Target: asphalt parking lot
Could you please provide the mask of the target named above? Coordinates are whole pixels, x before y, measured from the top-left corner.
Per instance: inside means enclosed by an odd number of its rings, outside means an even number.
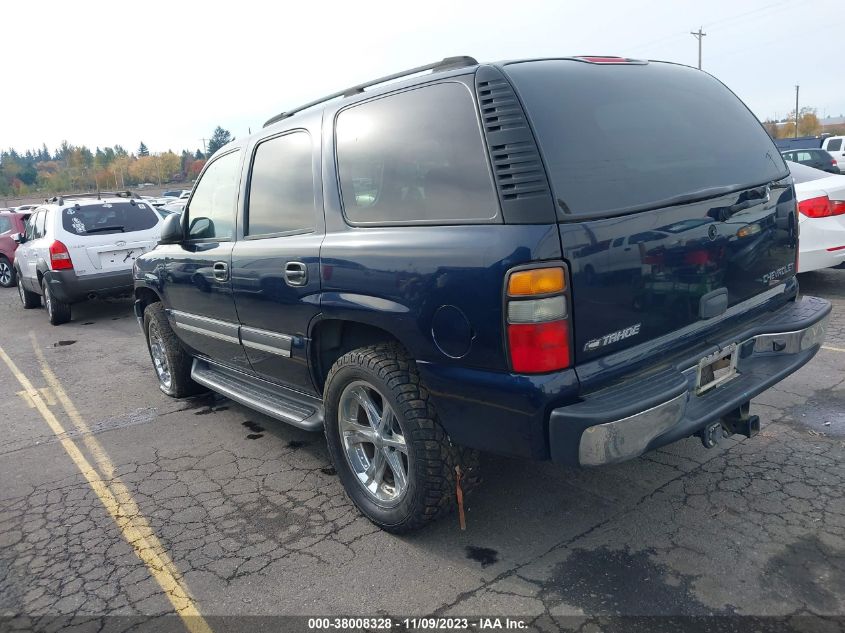
[[[412,536],[397,537],[378,531],[350,506],[330,465],[322,437],[291,428],[224,399],[208,395],[176,402],[160,394],[129,300],[97,301],[75,308],[72,323],[52,328],[42,310],[23,311],[14,289],[0,291],[0,421],[0,629],[56,628],[73,624],[76,630],[100,630],[159,622],[198,631],[230,629],[234,616],[514,616],[533,630],[556,630],[561,626],[595,630],[613,629],[601,616],[768,616],[760,625],[788,623],[823,632],[845,624],[845,302],[845,270],[827,270],[801,278],[802,293],[822,295],[835,304],[826,346],[808,366],[754,401],[764,429],[753,440],[727,440],[709,451],[693,438],[625,464],[588,471],[484,456],[484,485],[467,500],[467,531],[460,531],[454,515]],[[259,628],[270,620],[241,620]]]

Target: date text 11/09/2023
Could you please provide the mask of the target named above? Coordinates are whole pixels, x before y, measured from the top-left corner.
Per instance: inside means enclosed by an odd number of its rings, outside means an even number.
[[[364,629],[371,630],[389,630],[394,628],[408,630],[449,631],[454,630],[524,630],[529,627],[524,620],[518,618],[498,617],[476,617],[472,618],[454,617],[425,617],[403,618],[379,617],[341,617],[321,618],[308,618],[308,630],[333,630],[348,631]]]

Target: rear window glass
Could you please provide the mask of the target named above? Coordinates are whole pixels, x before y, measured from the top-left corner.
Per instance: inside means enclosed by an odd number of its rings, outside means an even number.
[[[498,213],[498,201],[489,170],[473,100],[466,87],[456,83],[444,83],[407,91],[371,101],[343,110],[337,118],[336,139],[340,183],[346,216],[351,222],[379,224],[483,222],[495,218]]]
[[[839,151],[842,146],[842,139],[836,139],[828,142],[827,151]]]
[[[133,203],[125,202],[106,203],[65,208],[62,212],[62,224],[65,231],[77,235],[90,235],[120,233],[126,233],[151,229],[157,224],[159,217],[149,204],[143,202]]]
[[[533,124],[561,215],[612,215],[631,210],[661,207],[673,198],[716,187],[758,185],[781,178],[788,173],[781,156],[765,130],[736,96],[709,75],[686,67],[657,63],[642,65],[594,65],[574,61],[550,60],[507,65],[506,69],[515,84]]]

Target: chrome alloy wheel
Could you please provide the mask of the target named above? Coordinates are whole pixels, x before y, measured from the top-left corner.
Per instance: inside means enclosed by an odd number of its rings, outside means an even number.
[[[20,279],[20,275],[17,282],[17,285],[19,294],[22,304],[26,305],[25,291],[23,287],[21,277]]]
[[[44,285],[44,301],[48,316],[52,318],[53,306],[52,304],[51,293],[49,289],[49,284],[45,282]]]
[[[4,260],[0,260],[0,285],[6,287],[10,286],[12,278],[12,270],[10,264]]]
[[[405,438],[394,411],[383,395],[366,381],[359,380],[349,384],[341,394],[338,407],[339,432],[347,461],[360,484],[373,501],[383,506],[395,506],[401,501],[408,489],[409,455]]]
[[[149,344],[151,355],[156,373],[162,385],[166,389],[170,389],[172,385],[172,377],[165,351],[164,345],[157,328],[151,327],[149,331]]]

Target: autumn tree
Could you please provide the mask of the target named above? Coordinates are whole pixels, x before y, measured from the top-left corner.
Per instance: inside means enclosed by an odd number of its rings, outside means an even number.
[[[229,131],[226,130],[219,126],[214,131],[211,138],[208,143],[207,150],[207,156],[211,156],[222,147],[234,140]]]
[[[798,120],[798,131],[796,136],[795,127],[795,111],[793,110],[788,114],[785,122],[778,126],[778,138],[791,138],[797,136],[818,136],[821,132],[821,125],[818,118],[816,109],[811,107],[800,108]]]

